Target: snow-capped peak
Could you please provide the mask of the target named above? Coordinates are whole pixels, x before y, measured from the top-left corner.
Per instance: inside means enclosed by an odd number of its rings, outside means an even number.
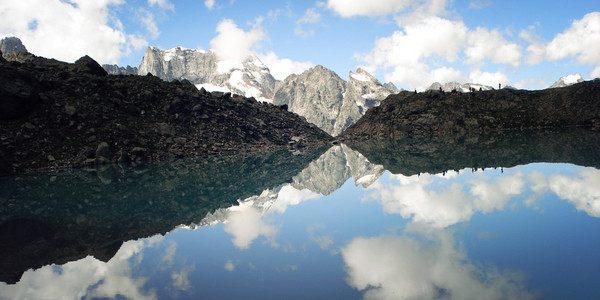
[[[579,83],[584,81],[583,77],[579,74],[577,73],[576,73],[562,77],[552,85],[551,84],[550,88],[563,87],[569,86],[574,84]]]

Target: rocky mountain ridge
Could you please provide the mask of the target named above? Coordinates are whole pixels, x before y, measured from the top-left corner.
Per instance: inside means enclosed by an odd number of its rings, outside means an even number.
[[[350,127],[342,134],[342,138],[367,138],[377,136],[399,137],[408,136],[441,135],[450,133],[483,132],[511,129],[538,128],[556,128],[572,126],[581,126],[600,127],[600,82],[595,80],[575,84],[567,87],[532,91],[507,89],[467,93],[449,93],[437,91],[429,91],[422,93],[403,92],[389,96],[377,107],[370,110],[356,123]]]
[[[154,76],[110,76],[97,62],[86,56],[71,64],[22,53],[3,56],[11,61],[0,60],[0,164],[0,174],[20,173],[25,171],[132,161],[251,151],[262,151],[289,147],[300,148],[310,145],[328,143],[332,138],[326,133],[284,108],[228,93],[211,93],[198,89],[187,80],[167,82]]]
[[[254,98],[260,101],[271,101],[279,105],[286,104],[291,111],[303,116],[309,121],[332,135],[336,135],[355,122],[371,107],[375,106],[388,95],[399,91],[392,83],[382,84],[370,74],[360,68],[355,72],[351,72],[347,83],[332,71],[322,66],[314,67],[300,74],[292,74],[282,81],[275,80],[266,66],[254,55],[249,56],[243,63],[228,67],[212,50],[195,50],[178,47],[166,50],[162,50],[155,47],[148,47],[138,71],[139,76],[150,73],[167,81],[187,79],[198,87],[213,91],[223,91]],[[322,82],[327,79],[331,82]]]
[[[449,93],[453,91],[465,93],[470,92],[473,90],[478,91],[487,91],[495,89],[490,86],[474,83],[464,83],[462,84],[455,81],[454,81],[443,84],[443,86],[440,82],[435,82],[426,89],[426,91],[443,91]]]
[[[138,70],[138,74],[143,76],[149,73],[167,81],[186,79],[198,87],[199,89],[203,87],[210,91],[216,91],[229,92],[247,97],[253,97],[259,100],[268,100],[272,98],[275,80],[266,66],[255,56],[250,56],[240,64],[228,67],[223,65],[214,52],[210,50],[196,50],[179,47],[166,50],[162,50],[155,47],[148,47],[143,58]]]

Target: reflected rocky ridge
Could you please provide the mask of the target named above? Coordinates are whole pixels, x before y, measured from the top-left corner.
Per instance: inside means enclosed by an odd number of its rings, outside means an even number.
[[[169,231],[181,224],[190,224],[198,221],[217,209],[237,204],[237,200],[261,194],[263,190],[276,187],[288,182],[311,162],[326,151],[328,147],[306,148],[303,152],[281,151],[259,155],[188,159],[156,163],[145,163],[129,165],[113,165],[89,169],[64,170],[59,172],[32,174],[16,177],[0,178],[0,244],[0,281],[11,283],[17,282],[25,270],[53,263],[60,264],[90,255],[107,262],[117,251],[123,242]]]
[[[410,175],[424,173],[436,174],[451,170],[459,170],[467,168],[511,167],[536,162],[559,163],[569,163],[582,166],[590,166],[598,168],[600,164],[600,131],[581,128],[567,128],[565,129],[522,130],[513,130],[483,134],[468,134],[436,136],[413,138],[408,137],[392,139],[376,138],[365,140],[351,140],[345,141],[351,148],[360,152],[373,164],[379,164],[394,174]]]

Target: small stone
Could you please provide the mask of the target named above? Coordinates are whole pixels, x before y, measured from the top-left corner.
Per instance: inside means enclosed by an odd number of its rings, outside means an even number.
[[[76,108],[74,106],[67,104],[65,106],[65,111],[67,115],[72,116],[76,113]]]
[[[48,161],[53,162],[55,161],[55,157],[52,155],[48,155],[47,157]]]
[[[103,142],[99,143],[97,148],[96,151],[96,158],[101,158],[110,159],[111,155],[110,147],[107,142]]]

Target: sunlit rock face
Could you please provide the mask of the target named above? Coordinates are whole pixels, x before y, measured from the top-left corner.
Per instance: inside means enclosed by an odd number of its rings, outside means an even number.
[[[347,90],[344,96],[348,101],[356,104],[359,108],[359,112],[362,116],[368,109],[379,105],[379,103],[392,93],[397,93],[400,91],[391,83],[381,84],[376,78],[366,71],[360,68],[359,68],[354,72],[350,72],[347,84]]]
[[[367,72],[359,68],[356,72],[350,72],[348,83],[334,72],[322,66],[317,66],[298,75],[290,75],[283,81],[276,84],[274,95],[274,104],[287,104],[290,111],[305,117],[309,121],[334,136],[339,134],[348,127],[353,124],[370,108],[376,106],[389,95],[398,91],[392,84],[383,85]]]
[[[240,63],[233,63],[220,61],[215,53],[209,50],[195,50],[178,47],[166,50],[162,50],[155,47],[148,47],[143,58],[138,71],[139,76],[150,73],[166,81],[187,79],[199,88],[203,87],[209,91],[219,91],[230,92],[248,97],[254,97],[259,100],[268,100],[272,98],[275,81],[268,68],[255,56],[250,56]]]

